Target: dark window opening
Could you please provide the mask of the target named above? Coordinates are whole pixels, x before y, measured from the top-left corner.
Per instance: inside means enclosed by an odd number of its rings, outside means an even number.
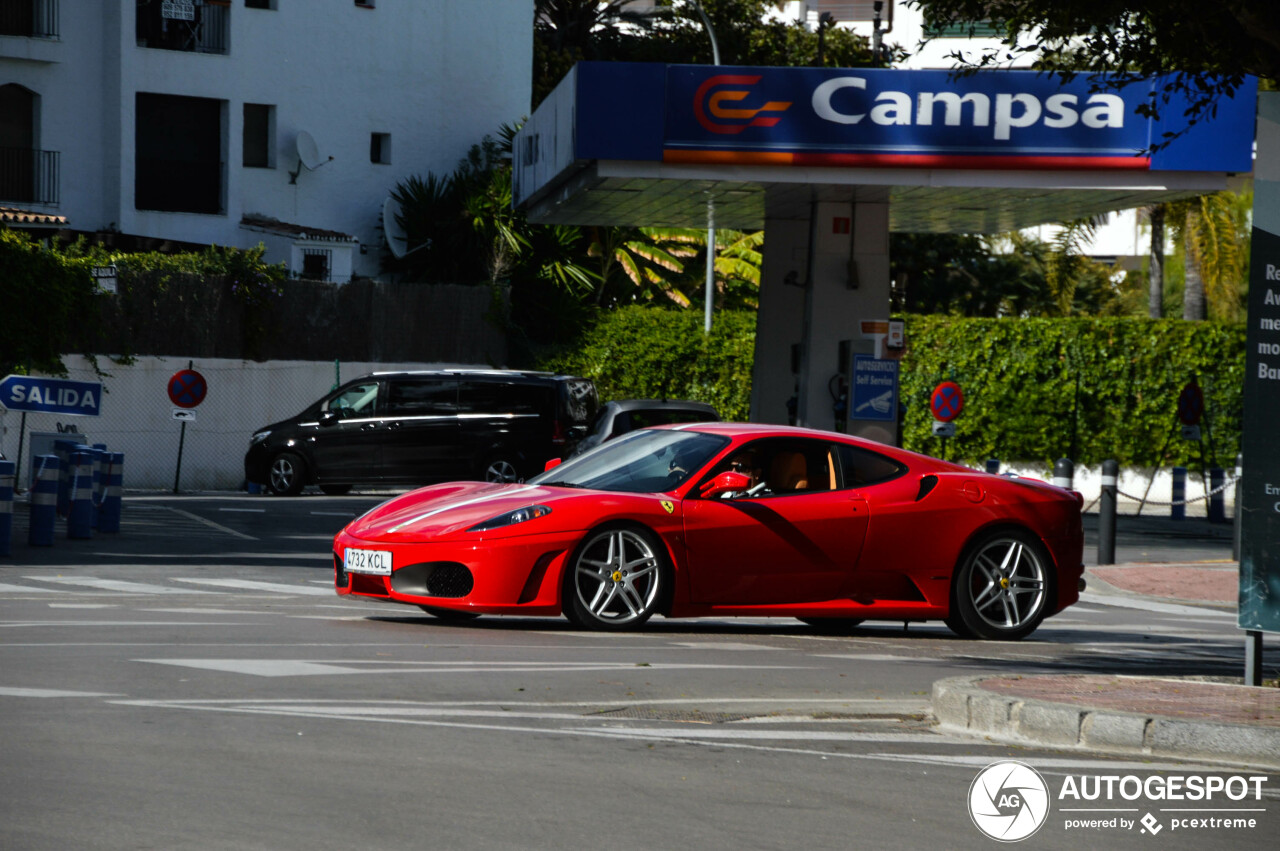
[[[263,9],[275,9],[275,0],[245,0],[244,4],[246,8]]]
[[[171,212],[222,213],[222,102],[211,99],[139,93],[136,97],[135,162],[135,208]]]
[[[271,168],[275,165],[272,155],[272,147],[274,107],[270,105],[245,103],[244,107],[243,146],[243,166],[248,167]]]
[[[229,53],[229,36],[230,0],[206,0],[199,4],[192,0],[136,0],[136,38],[138,46],[143,47],[203,53],[224,54]]]
[[[327,249],[317,249],[303,248],[302,253],[302,268],[299,276],[304,279],[327,281],[330,275],[332,255],[332,251]]]
[[[0,0],[0,35],[37,38],[59,38],[59,17],[58,0]]]
[[[17,84],[0,85],[0,200],[9,202],[57,204],[58,200],[58,152],[36,150],[36,120],[39,110],[39,98],[35,93]]]
[[[370,144],[370,158],[371,162],[381,164],[390,164],[391,160],[391,136],[387,133],[372,133]]]
[[[457,410],[458,382],[451,380],[419,379],[391,381],[388,390],[387,415],[392,416],[424,416],[455,415]]]

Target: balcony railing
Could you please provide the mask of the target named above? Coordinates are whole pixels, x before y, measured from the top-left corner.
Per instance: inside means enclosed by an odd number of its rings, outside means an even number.
[[[59,152],[17,148],[0,148],[0,201],[23,203],[59,204]]]
[[[230,8],[228,3],[214,3],[209,0],[195,0],[191,2],[166,2],[162,0],[137,0],[136,37],[139,46],[180,51],[216,54],[229,53],[229,31]],[[182,17],[189,13],[190,19]]]
[[[59,39],[59,0],[0,0],[0,35],[52,39]]]

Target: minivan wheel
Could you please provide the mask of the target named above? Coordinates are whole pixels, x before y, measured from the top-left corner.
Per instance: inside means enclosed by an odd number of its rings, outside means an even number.
[[[481,474],[483,481],[497,483],[517,482],[519,478],[518,469],[513,459],[506,455],[497,455],[492,457],[487,461]]]
[[[272,493],[278,495],[293,496],[299,494],[303,488],[305,468],[304,463],[298,455],[290,452],[285,452],[275,456],[270,465],[268,486]]]

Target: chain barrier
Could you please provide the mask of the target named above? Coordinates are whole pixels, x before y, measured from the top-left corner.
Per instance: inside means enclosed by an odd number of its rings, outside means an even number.
[[[1135,496],[1117,489],[1117,494],[1130,500],[1146,504],[1163,506],[1186,505],[1206,500],[1219,493],[1223,492],[1237,481],[1237,477],[1233,476],[1224,477],[1224,481],[1222,485],[1200,496],[1179,501],[1163,501]]]

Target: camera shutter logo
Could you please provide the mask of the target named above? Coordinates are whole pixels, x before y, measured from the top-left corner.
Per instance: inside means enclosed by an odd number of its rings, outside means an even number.
[[[979,772],[971,785],[968,800],[969,812],[976,827],[990,838],[1004,842],[1015,842],[1028,838],[1038,831],[1047,819],[1050,799],[1048,788],[1042,776],[1033,768],[1023,763],[1014,761],[1002,761],[991,765]]]

